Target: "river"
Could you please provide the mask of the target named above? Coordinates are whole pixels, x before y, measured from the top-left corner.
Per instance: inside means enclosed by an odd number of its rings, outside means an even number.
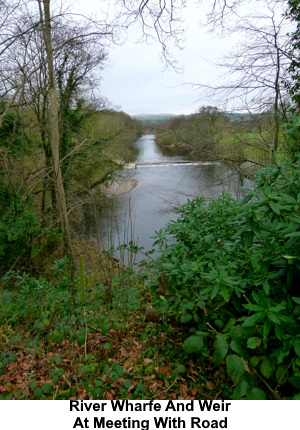
[[[178,155],[164,155],[156,144],[154,135],[145,135],[136,141],[138,152],[137,163],[133,163],[126,166],[117,180],[121,184],[123,180],[129,184],[137,183],[135,187],[129,192],[109,197],[107,207],[98,214],[97,231],[93,233],[107,250],[112,246],[116,248],[119,244],[133,242],[148,251],[152,248],[154,234],[166,225],[168,221],[177,217],[175,210],[190,199],[201,195],[208,201],[224,191],[237,195],[237,191],[240,187],[240,176],[223,164],[218,162],[198,162],[190,161],[187,157]],[[137,262],[145,258],[142,252],[135,257]],[[124,261],[125,265],[132,261]]]

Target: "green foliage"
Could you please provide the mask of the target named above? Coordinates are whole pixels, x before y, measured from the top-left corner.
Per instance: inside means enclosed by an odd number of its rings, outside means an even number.
[[[299,333],[300,303],[299,290],[300,274],[300,164],[281,159],[276,165],[271,165],[261,170],[255,179],[253,189],[245,190],[246,196],[241,203],[225,194],[207,204],[200,198],[191,201],[179,210],[181,216],[156,234],[156,244],[161,248],[161,254],[154,264],[155,269],[166,274],[169,280],[170,297],[163,300],[163,313],[170,318],[176,318],[188,327],[192,334],[182,345],[187,353],[201,353],[203,346],[213,345],[215,366],[223,365],[224,358],[228,374],[236,386],[234,398],[255,398],[276,397],[279,390],[283,397],[291,398],[299,393],[300,359],[300,337]],[[158,310],[162,308],[162,298],[157,298],[155,303]]]
[[[174,151],[176,154],[180,151],[190,154],[192,158],[200,160],[211,160],[220,159],[235,167],[248,161],[254,165],[247,167],[247,173],[251,176],[256,164],[265,165],[270,159],[270,148],[274,139],[274,135],[273,116],[268,112],[253,115],[239,114],[232,114],[221,111],[214,107],[209,106],[200,108],[198,112],[194,114],[186,116],[181,115],[171,119],[157,126],[156,135],[156,141],[162,150],[170,152]],[[245,168],[241,165],[241,172]]]
[[[114,173],[123,168],[124,162],[134,161],[137,155],[134,143],[141,134],[141,127],[138,122],[122,112],[108,111],[98,112],[94,111],[85,119],[81,132],[72,137],[73,147],[75,141],[79,144],[79,148],[75,150],[71,157],[67,158],[68,168],[64,175],[64,180],[68,186],[69,193],[73,192],[75,196],[90,195],[91,190],[111,179]],[[80,145],[81,141],[85,145]]]
[[[286,128],[285,134],[289,137],[288,142],[285,148],[284,148],[287,155],[291,160],[295,162],[298,158],[299,160],[300,148],[300,118],[294,113],[291,117],[288,124],[285,124]]]
[[[42,229],[40,222],[35,211],[31,210],[28,204],[22,203],[17,198],[13,200],[9,197],[10,203],[6,209],[0,219],[0,273],[2,273],[6,270],[18,259],[24,263],[24,258],[28,264],[36,244],[35,241],[40,234]]]
[[[184,351],[188,353],[200,352],[204,344],[202,337],[193,335],[189,337],[184,341],[183,346]]]
[[[300,83],[300,64],[299,60],[300,40],[300,5],[298,0],[288,0],[288,6],[287,15],[290,20],[296,24],[296,28],[290,35],[291,51],[291,61],[288,69],[289,73],[288,78],[286,78],[285,84],[288,89],[291,96],[296,105],[299,113],[300,99],[299,95]]]
[[[4,147],[8,149],[10,154],[14,155],[18,155],[22,151],[27,154],[28,150],[28,140],[22,134],[22,119],[20,115],[12,111],[9,111],[4,118],[3,122],[0,128],[0,148]]]

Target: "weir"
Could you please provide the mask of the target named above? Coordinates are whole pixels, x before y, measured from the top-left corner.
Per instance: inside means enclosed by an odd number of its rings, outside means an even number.
[[[165,227],[168,221],[177,218],[176,209],[185,204],[187,200],[202,196],[207,202],[224,192],[230,192],[235,196],[240,188],[240,176],[222,163],[207,161],[195,161],[188,159],[181,155],[165,155],[156,144],[154,135],[146,135],[136,141],[138,153],[137,160],[124,166],[124,170],[119,173],[117,181],[118,189],[123,189],[122,185],[135,182],[136,186],[130,188],[130,192],[107,196],[107,209],[103,208],[97,213],[92,209],[88,212],[85,224],[90,231],[88,234],[89,238],[99,241],[101,248],[108,250],[112,248],[117,249],[120,245],[133,243],[138,247],[143,247],[143,253],[134,254],[134,262],[136,263],[146,258],[144,252],[152,250],[155,232]],[[123,264],[132,266],[132,260],[128,258],[127,253],[124,258],[119,251],[114,255]],[[93,221],[93,216],[98,218]]]
[[[218,165],[222,164],[220,162],[208,161],[204,162],[198,161],[164,161],[160,162],[156,162],[152,163],[143,162],[131,163],[125,164],[124,168],[131,169],[150,167],[162,167],[183,166],[199,166],[214,165]]]

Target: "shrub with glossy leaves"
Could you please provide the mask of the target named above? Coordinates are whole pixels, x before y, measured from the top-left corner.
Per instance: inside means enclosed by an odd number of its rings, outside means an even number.
[[[165,229],[157,233],[156,242],[161,248],[161,254],[155,263],[157,270],[167,274],[170,284],[171,296],[167,299],[158,297],[156,305],[161,312],[177,318],[189,328],[191,335],[183,345],[187,352],[207,355],[209,347],[213,344],[215,366],[220,366],[225,360],[227,372],[235,385],[234,398],[300,398],[300,334],[299,330],[300,300],[300,164],[282,159],[278,164],[269,166],[261,170],[257,176],[252,190],[246,190],[247,195],[241,203],[226,194],[207,204],[200,198],[191,201],[181,209],[179,220],[169,223]],[[199,348],[201,342],[199,338],[203,338],[203,347]]]

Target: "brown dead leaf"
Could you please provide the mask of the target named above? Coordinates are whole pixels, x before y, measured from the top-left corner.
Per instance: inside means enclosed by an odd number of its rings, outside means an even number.
[[[145,358],[144,360],[144,364],[147,364],[145,365],[152,363],[153,361],[153,360],[149,358]]]
[[[211,381],[207,381],[206,384],[206,388],[210,390],[213,390],[214,386],[213,382]]]
[[[172,366],[159,366],[158,371],[159,373],[164,375],[169,378],[171,377]]]
[[[107,400],[113,400],[114,399],[114,395],[109,391],[107,392],[106,392],[105,396]]]
[[[129,367],[130,365],[130,361],[128,360],[126,360],[123,365],[124,370],[125,369]]]
[[[187,397],[188,393],[188,389],[187,385],[184,384],[180,386],[181,394],[182,397],[185,398]]]
[[[198,390],[196,389],[198,388],[194,387],[191,392],[191,393],[194,397],[196,395]]]
[[[87,395],[87,393],[85,389],[86,388],[81,387],[83,388],[79,388],[78,392],[78,396],[77,396],[79,400],[84,400]]]

